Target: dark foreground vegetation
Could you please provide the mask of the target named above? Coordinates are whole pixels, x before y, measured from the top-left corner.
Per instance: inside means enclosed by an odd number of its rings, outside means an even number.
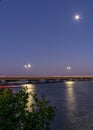
[[[51,122],[54,118],[55,114],[55,107],[52,106],[48,103],[50,102],[46,100],[44,95],[41,96],[41,98],[38,98],[36,94],[32,94],[27,92],[27,88],[25,89],[23,89],[15,94],[12,93],[12,90],[11,90],[7,88],[5,89],[0,89],[0,130],[51,130]],[[31,103],[30,108],[28,111],[28,107],[27,105],[29,101],[28,102],[28,97],[31,96],[32,96],[33,100],[32,104]]]

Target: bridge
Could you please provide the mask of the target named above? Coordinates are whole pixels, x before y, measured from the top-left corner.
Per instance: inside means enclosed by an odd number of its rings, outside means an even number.
[[[23,83],[41,83],[56,82],[71,81],[86,81],[93,80],[93,76],[0,76],[0,84],[16,84],[20,83],[18,84]]]

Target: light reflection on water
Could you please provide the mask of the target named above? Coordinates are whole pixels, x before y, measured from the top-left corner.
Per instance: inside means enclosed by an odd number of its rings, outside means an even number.
[[[74,81],[66,81],[65,84],[67,87],[73,87],[75,83]]]
[[[67,92],[66,97],[68,108],[69,110],[70,108],[73,104],[73,110],[75,107],[75,101],[74,88],[74,82],[70,81],[69,82],[65,82],[65,84],[67,88],[66,89],[66,94]]]
[[[33,84],[24,84],[20,86],[24,87],[22,88],[27,88],[27,92],[33,94],[35,94],[35,85]],[[33,102],[33,97],[30,95],[28,99],[27,108],[30,112],[31,111],[31,107],[30,107]]]
[[[67,108],[67,113],[68,119],[69,119],[73,118],[73,112],[71,111],[76,110],[76,101],[75,97],[74,88],[75,82],[73,81],[67,81],[66,83],[65,81],[66,88],[67,86],[66,91],[66,96],[67,104],[66,102]]]

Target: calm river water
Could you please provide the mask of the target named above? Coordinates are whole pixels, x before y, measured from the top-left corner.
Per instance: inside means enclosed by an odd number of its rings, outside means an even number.
[[[43,94],[45,94],[46,98],[49,100],[52,105],[56,106],[56,116],[52,124],[52,130],[93,130],[93,81],[78,81],[76,82],[70,81],[67,82],[57,83],[38,84],[27,84],[19,86],[16,86],[18,88],[14,88],[13,91],[15,91],[19,90],[19,87],[29,86],[28,87],[28,91],[31,91],[32,93],[36,93],[40,95]]]

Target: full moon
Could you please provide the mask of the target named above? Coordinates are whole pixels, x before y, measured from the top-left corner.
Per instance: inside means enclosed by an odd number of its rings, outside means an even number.
[[[76,14],[74,17],[75,20],[80,20],[80,15]]]

